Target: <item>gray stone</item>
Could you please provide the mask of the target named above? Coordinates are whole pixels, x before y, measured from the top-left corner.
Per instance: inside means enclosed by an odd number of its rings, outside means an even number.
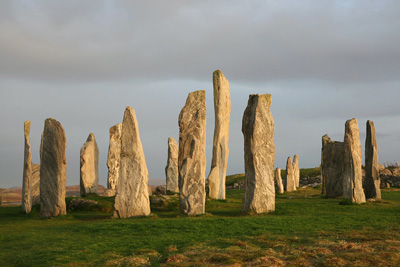
[[[296,191],[296,184],[294,172],[293,166],[292,162],[291,157],[288,157],[286,165],[286,174],[284,180],[285,189],[287,192],[291,192]]]
[[[167,164],[165,168],[166,180],[166,190],[173,192],[179,192],[179,188],[178,179],[179,176],[178,171],[178,147],[177,143],[175,139],[169,136],[168,141],[168,155]]]
[[[180,205],[180,210],[181,214],[194,215],[205,214],[205,197],[206,199],[205,184],[206,156],[205,145],[206,147],[206,104],[205,91],[195,91],[188,95],[186,102],[179,115],[179,148],[178,159],[179,181]]]
[[[243,115],[242,126],[242,130],[244,137],[245,184],[245,189],[243,199],[242,212],[246,212],[263,213],[270,212],[275,210],[275,197],[274,174],[275,147],[274,138],[274,121],[270,109],[272,98],[270,94],[254,94],[249,96],[248,104]]]
[[[32,180],[31,182],[32,172],[32,160],[30,140],[30,128],[31,122],[29,121],[25,121],[24,124],[24,137],[25,141],[24,150],[24,160],[23,173],[22,196],[22,208],[25,213],[28,214],[31,212],[31,188]]]
[[[213,199],[225,199],[225,188],[226,174],[229,152],[228,141],[229,143],[229,129],[231,108],[230,91],[229,83],[220,70],[216,70],[213,74],[214,100],[215,118],[214,138],[213,145],[213,153],[210,172],[208,177],[209,187],[209,197]]]
[[[122,126],[121,143],[120,174],[115,197],[114,210],[114,217],[125,218],[150,215],[150,206],[148,188],[148,184],[149,176],[142,145],[140,138],[138,124],[136,117],[135,112],[131,107],[127,107],[125,111]]]
[[[32,206],[36,205],[36,204],[40,203],[40,166],[41,165],[32,163],[32,181],[31,194],[31,198]]]
[[[299,156],[296,154],[293,159],[293,173],[296,187],[300,187],[300,175],[299,160]]]
[[[108,169],[108,176],[107,183],[108,193],[109,195],[115,194],[118,182],[120,167],[121,145],[121,138],[122,124],[120,123],[109,128],[109,145],[107,165]]]
[[[284,193],[284,188],[281,176],[281,170],[280,168],[276,168],[275,173],[275,177],[277,185],[278,193]]]
[[[67,164],[66,155],[66,147],[67,143],[64,129],[59,122],[52,118],[46,119],[43,133],[41,154],[40,173],[40,216],[46,218],[62,215],[66,215],[66,205],[65,201],[66,189],[66,168]]]
[[[366,129],[367,133],[365,144],[365,197],[368,199],[373,198],[377,199],[381,199],[380,183],[381,183],[379,175],[378,150],[376,138],[376,134],[374,124],[373,122],[368,120],[366,125]]]
[[[323,191],[322,193],[331,198],[343,196],[343,176],[344,154],[344,143],[331,140],[327,134],[322,137],[321,161],[321,165],[322,187]]]
[[[345,127],[344,148],[344,155],[343,178],[343,196],[349,199],[353,202],[358,203],[362,203],[366,201],[364,192],[362,186],[362,164],[361,160],[362,156],[360,140],[359,135],[359,131],[357,119],[356,118],[346,121]]]
[[[82,197],[90,193],[94,193],[97,194],[97,189],[99,181],[99,173],[98,168],[99,152],[96,140],[94,134],[90,133],[86,141],[81,148],[80,153],[80,193]]]

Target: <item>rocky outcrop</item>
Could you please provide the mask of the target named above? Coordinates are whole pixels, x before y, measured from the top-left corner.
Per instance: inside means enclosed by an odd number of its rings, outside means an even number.
[[[299,156],[296,154],[293,159],[293,174],[295,182],[295,186],[298,187],[300,186],[300,175],[299,160]]]
[[[150,215],[150,207],[148,185],[149,176],[141,141],[140,138],[138,124],[136,118],[135,112],[131,107],[127,107],[125,111],[122,126],[121,141],[120,174],[115,197],[114,210],[114,217],[125,218]]]
[[[346,121],[345,127],[344,148],[344,154],[343,177],[343,196],[349,199],[353,202],[358,203],[362,203],[366,201],[364,191],[362,187],[362,166],[361,161],[362,155],[359,135],[359,131],[357,119],[356,118]]]
[[[230,89],[228,81],[219,69],[213,73],[214,98],[215,122],[213,148],[213,155],[211,165],[210,173],[208,177],[209,187],[209,197],[213,199],[225,199],[225,187],[226,173],[228,161],[229,149],[228,145],[229,137],[229,130],[231,106],[230,95]]]
[[[292,162],[291,157],[288,157],[286,165],[286,174],[284,180],[285,189],[287,192],[291,192],[296,191],[296,184],[294,172],[293,166]]]
[[[122,124],[120,123],[109,128],[109,145],[107,165],[108,169],[107,190],[107,195],[111,196],[115,195],[115,191],[117,187],[119,175],[120,167],[121,143],[121,138]]]
[[[32,179],[31,194],[31,198],[32,206],[36,205],[36,204],[40,203],[40,165],[32,163]]]
[[[381,199],[381,195],[380,186],[381,183],[379,173],[378,152],[378,148],[376,138],[376,134],[374,124],[373,122],[368,120],[366,124],[366,130],[367,136],[366,134],[365,149],[365,197],[368,199],[373,198],[377,199]]]
[[[94,193],[97,194],[97,190],[99,179],[98,164],[99,156],[99,152],[96,140],[94,134],[90,133],[86,141],[81,148],[80,153],[80,195],[84,196],[90,193]]]
[[[32,180],[31,182],[32,170],[32,160],[30,140],[30,128],[31,122],[29,121],[25,121],[24,126],[24,137],[25,141],[24,150],[24,160],[23,173],[22,196],[22,208],[25,213],[28,214],[31,212],[31,188]]]
[[[169,136],[168,141],[168,155],[167,164],[165,168],[166,180],[166,190],[173,192],[179,192],[178,177],[179,177],[178,172],[178,147],[177,143],[175,139]]]
[[[332,198],[336,197],[343,196],[343,176],[344,154],[344,143],[331,140],[328,135],[324,135],[322,138],[321,163],[321,170],[323,194],[326,194],[326,196]]]
[[[206,198],[205,185],[206,155],[205,149],[206,141],[206,110],[205,91],[195,91],[188,95],[186,102],[179,115],[179,150],[178,159],[179,181],[180,203],[180,210],[181,214],[196,215],[205,213],[205,196]]]
[[[270,94],[258,95],[260,94],[249,95],[248,104],[243,115],[242,126],[242,130],[244,137],[245,184],[245,189],[243,199],[242,212],[246,212],[263,213],[275,211],[274,165],[275,155],[274,130],[274,121],[270,109],[272,98]]]
[[[284,189],[281,176],[281,170],[280,168],[276,168],[275,173],[275,179],[277,186],[277,193],[284,193]]]
[[[67,143],[64,129],[59,122],[52,118],[47,118],[45,123],[42,141],[40,171],[40,216],[46,218],[62,215],[66,215],[66,205],[65,201],[66,185],[66,168],[67,164],[66,155],[66,147]]]

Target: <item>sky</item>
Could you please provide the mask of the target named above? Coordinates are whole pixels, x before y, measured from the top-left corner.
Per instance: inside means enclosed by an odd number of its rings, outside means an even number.
[[[242,118],[250,94],[272,94],[271,110],[275,123],[275,167],[285,168],[287,157],[299,154],[301,169],[320,166],[322,136],[327,133],[333,140],[343,141],[345,120],[357,117],[359,125],[361,145],[364,152],[366,120],[375,121],[380,163],[400,160],[400,1],[372,0],[346,1],[321,0],[307,1],[268,0],[256,1],[160,1],[77,1],[26,1],[2,0],[0,4],[0,152],[0,187],[22,186],[24,140],[23,121],[31,120],[32,161],[38,165],[40,140],[46,118],[53,117],[63,125],[67,139],[67,185],[79,184],[80,149],[91,131],[95,135],[100,153],[99,162],[100,184],[106,185],[108,170],[106,166],[109,141],[109,128],[122,121],[125,108],[130,105],[136,113],[151,184],[165,183],[165,167],[167,160],[168,137],[179,138],[178,117],[189,92],[206,89],[207,119],[207,177],[209,172],[212,154],[214,118],[212,72],[220,68],[230,83],[232,105],[229,146],[230,150],[227,174],[244,173]]]

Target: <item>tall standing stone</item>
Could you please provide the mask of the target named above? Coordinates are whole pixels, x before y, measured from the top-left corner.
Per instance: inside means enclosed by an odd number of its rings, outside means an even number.
[[[293,173],[296,187],[300,187],[300,175],[299,160],[299,156],[296,154],[293,159]]]
[[[278,193],[284,193],[284,189],[281,176],[281,170],[280,168],[276,168],[275,173],[275,178],[277,185]]]
[[[67,143],[64,129],[59,122],[52,118],[47,118],[45,122],[41,148],[40,179],[40,201],[41,205],[40,212],[40,216],[47,218],[66,214],[66,205],[65,201],[66,187],[66,168],[67,164],[66,157],[66,147]]]
[[[286,172],[285,179],[285,183],[284,183],[286,191],[289,192],[296,191],[296,183],[294,173],[293,164],[291,158],[292,157],[288,157],[286,165]]]
[[[342,142],[332,141],[327,134],[322,137],[321,162],[321,166],[322,186],[323,190],[322,193],[331,198],[343,196],[343,177],[344,155],[344,143]]]
[[[378,158],[378,148],[376,138],[376,134],[374,124],[372,121],[368,120],[366,124],[366,132],[367,132],[365,144],[365,195],[367,199],[373,198],[377,199],[381,199],[380,182]]]
[[[80,153],[80,193],[82,197],[90,193],[94,193],[97,194],[97,189],[99,181],[98,161],[99,159],[99,151],[95,137],[93,133],[90,133],[86,141],[81,148]]]
[[[24,158],[23,175],[22,198],[22,207],[23,211],[27,214],[31,212],[31,187],[32,183],[31,179],[32,173],[32,158],[31,154],[30,135],[30,128],[31,122],[29,121],[25,121],[24,126],[24,137],[25,141],[24,150]]]
[[[179,181],[180,203],[180,210],[181,214],[196,215],[205,213],[205,199],[206,195],[205,190],[206,150],[205,152],[206,140],[206,106],[205,91],[202,90],[189,93],[186,102],[179,115],[179,148],[178,159]]]
[[[115,191],[117,187],[120,170],[121,143],[122,124],[120,123],[113,126],[109,130],[109,145],[107,165],[108,169],[107,190],[110,196],[115,195]]]
[[[243,199],[242,212],[266,213],[275,210],[275,197],[274,174],[275,147],[274,138],[274,121],[270,109],[272,98],[270,94],[254,94],[249,96],[248,104],[243,115],[242,126],[242,130],[244,137],[245,182],[245,189]]]
[[[122,125],[121,142],[120,172],[115,199],[114,208],[114,217],[125,218],[150,215],[150,207],[148,185],[149,176],[141,141],[140,138],[138,124],[136,117],[135,112],[131,107],[127,107],[125,111]]]
[[[32,162],[32,175],[31,198],[32,206],[36,205],[36,204],[40,203],[40,165],[38,164],[33,164]]]
[[[173,192],[179,192],[178,176],[178,147],[177,143],[175,139],[169,136],[168,141],[168,155],[167,164],[165,168],[166,180],[166,190]]]
[[[213,155],[211,165],[210,173],[208,177],[209,187],[209,197],[215,199],[225,199],[225,187],[226,175],[229,151],[228,143],[229,139],[229,130],[231,106],[230,95],[230,89],[228,80],[225,77],[220,70],[216,70],[213,74],[214,100],[215,118],[214,138],[213,145]]]
[[[359,131],[357,119],[356,118],[346,121],[345,127],[344,148],[343,190],[343,196],[346,198],[351,199],[352,202],[361,203],[365,202],[365,195],[362,186],[362,156],[360,140],[359,135]]]

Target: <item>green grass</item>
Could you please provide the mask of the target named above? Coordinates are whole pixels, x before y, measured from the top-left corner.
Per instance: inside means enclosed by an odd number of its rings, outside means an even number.
[[[179,216],[177,196],[169,196],[162,206],[152,207],[153,215],[147,218],[112,219],[110,208],[114,199],[90,195],[86,198],[98,201],[100,205],[86,209],[70,211],[67,215],[51,219],[40,219],[38,215],[39,207],[34,207],[32,213],[28,215],[23,214],[20,207],[0,207],[0,266],[138,266],[145,265],[196,266],[200,265],[217,266],[229,264],[275,265],[280,266],[280,264],[334,266],[343,264],[351,266],[361,266],[382,264],[389,266],[400,264],[400,191],[396,189],[387,189],[382,191],[383,200],[359,205],[338,205],[343,199],[326,199],[321,196],[320,189],[306,188],[294,192],[277,195],[275,212],[271,214],[250,216],[240,215],[243,190],[228,190],[226,200],[206,200],[206,215],[193,217]]]

